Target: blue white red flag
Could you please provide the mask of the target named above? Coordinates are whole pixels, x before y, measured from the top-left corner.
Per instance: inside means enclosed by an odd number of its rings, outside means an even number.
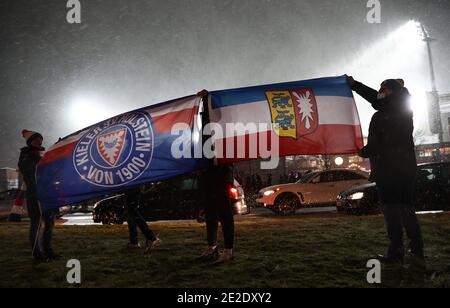
[[[229,134],[215,140],[217,155],[222,162],[232,162],[251,158],[255,146],[251,145],[250,138],[261,141],[267,139],[267,144],[279,144],[279,156],[333,154],[339,155],[357,153],[363,146],[363,138],[360,121],[352,92],[347,83],[346,76],[341,76],[311,80],[218,91],[210,93],[210,114],[211,122],[216,123],[226,132],[226,125],[230,123],[241,123],[235,127],[234,136]],[[227,147],[232,144],[234,153],[230,156]],[[238,153],[239,145],[244,145],[245,153]],[[262,150],[259,143],[258,150]]]
[[[174,124],[185,124],[189,133],[186,137],[189,144],[193,147],[191,135],[199,111],[200,97],[190,96],[126,113],[107,120],[69,136],[54,145],[46,152],[37,169],[38,196],[44,211],[53,209],[121,191],[129,187],[145,183],[163,180],[194,171],[203,167],[206,163],[204,159],[172,158],[171,147],[175,140],[183,136],[183,131],[177,135],[170,134]]]

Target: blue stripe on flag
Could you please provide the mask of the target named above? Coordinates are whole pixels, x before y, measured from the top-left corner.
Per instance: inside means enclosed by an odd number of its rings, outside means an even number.
[[[346,81],[346,76],[340,76],[338,77],[332,77],[309,80],[258,86],[220,91],[215,91],[211,92],[212,105],[213,109],[221,108],[228,106],[244,104],[267,100],[265,93],[267,91],[284,91],[295,90],[301,88],[313,88],[314,92],[316,96],[328,96],[353,97],[353,94]]]

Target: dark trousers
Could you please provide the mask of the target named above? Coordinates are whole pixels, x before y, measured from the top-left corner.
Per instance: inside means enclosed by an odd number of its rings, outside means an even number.
[[[230,202],[229,198],[226,196],[215,197],[213,196],[206,202],[205,209],[205,216],[207,232],[207,240],[209,246],[217,246],[217,241],[218,225],[220,221],[222,227],[222,231],[224,238],[224,245],[225,249],[234,249],[234,216],[232,208]]]
[[[28,213],[30,220],[30,224],[29,239],[33,253],[33,256],[45,256],[43,255],[51,256],[53,253],[52,244],[51,246],[53,232],[54,222],[54,218],[55,216],[53,212],[49,212],[41,214],[38,201],[35,194],[31,191],[32,192],[27,192],[27,205]],[[41,221],[44,226],[43,234],[42,239],[39,233]]]
[[[155,241],[156,237],[152,230],[149,227],[147,223],[139,211],[139,210],[135,204],[127,205],[128,214],[127,219],[130,241],[131,244],[138,244],[138,227],[146,238],[147,241]]]
[[[410,183],[391,185],[377,185],[380,200],[383,206],[385,221],[388,235],[390,242],[387,256],[390,258],[403,258],[405,252],[403,238],[403,229],[405,229],[410,242],[410,248],[412,253],[417,256],[423,257],[424,251],[424,247],[421,229],[415,210],[413,203],[413,197],[414,185]]]

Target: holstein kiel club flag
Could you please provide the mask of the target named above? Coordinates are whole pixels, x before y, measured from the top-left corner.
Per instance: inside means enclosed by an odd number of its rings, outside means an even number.
[[[105,121],[74,134],[60,141],[50,148],[38,165],[37,178],[39,199],[44,210],[55,209],[65,205],[71,204],[120,191],[129,186],[161,180],[169,178],[199,169],[207,162],[202,159],[174,159],[171,154],[171,148],[174,141],[184,135],[182,131],[179,135],[171,135],[171,129],[174,124],[181,123],[190,128],[188,132],[193,131],[196,116],[198,112],[201,99],[195,96],[191,96],[123,114]],[[188,134],[188,143],[193,141]]]
[[[211,122],[219,124],[225,132],[227,123],[241,123],[231,136],[224,134],[223,138],[216,138],[216,151],[222,162],[230,162],[250,158],[255,146],[251,146],[250,137],[254,140],[271,140],[268,145],[274,141],[279,144],[279,156],[327,154],[349,154],[356,153],[363,145],[362,131],[356,106],[352,92],[346,81],[346,76],[310,80],[212,92],[209,97]],[[227,153],[227,144],[234,144],[231,152],[234,152],[231,159]],[[238,153],[239,144],[246,145],[244,153]]]

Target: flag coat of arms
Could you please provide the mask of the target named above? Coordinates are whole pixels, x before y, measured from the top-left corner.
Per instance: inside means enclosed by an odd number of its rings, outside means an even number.
[[[341,155],[355,153],[363,147],[363,138],[361,126],[353,94],[346,81],[346,76],[310,80],[211,92],[209,98],[211,122],[216,123],[225,131],[227,123],[240,123],[232,136],[228,135],[215,139],[215,145],[217,154],[220,162],[231,162],[249,159],[252,155],[252,146],[249,138],[255,137],[277,142],[279,146],[279,156],[332,154]],[[227,145],[233,144],[234,158],[227,155]],[[239,148],[244,149],[245,153],[238,153],[239,144],[245,146]]]
[[[160,181],[203,168],[208,163],[205,159],[186,158],[176,159],[172,157],[171,148],[175,139],[188,138],[187,142],[193,149],[195,145],[190,137],[194,129],[201,99],[196,96],[190,96],[126,113],[99,123],[67,137],[58,142],[47,151],[38,166],[37,171],[38,194],[43,209],[48,210],[90,199],[123,191],[129,187],[145,183]],[[172,134],[171,129],[176,124],[184,124],[189,134],[183,135],[183,130],[178,134]]]

